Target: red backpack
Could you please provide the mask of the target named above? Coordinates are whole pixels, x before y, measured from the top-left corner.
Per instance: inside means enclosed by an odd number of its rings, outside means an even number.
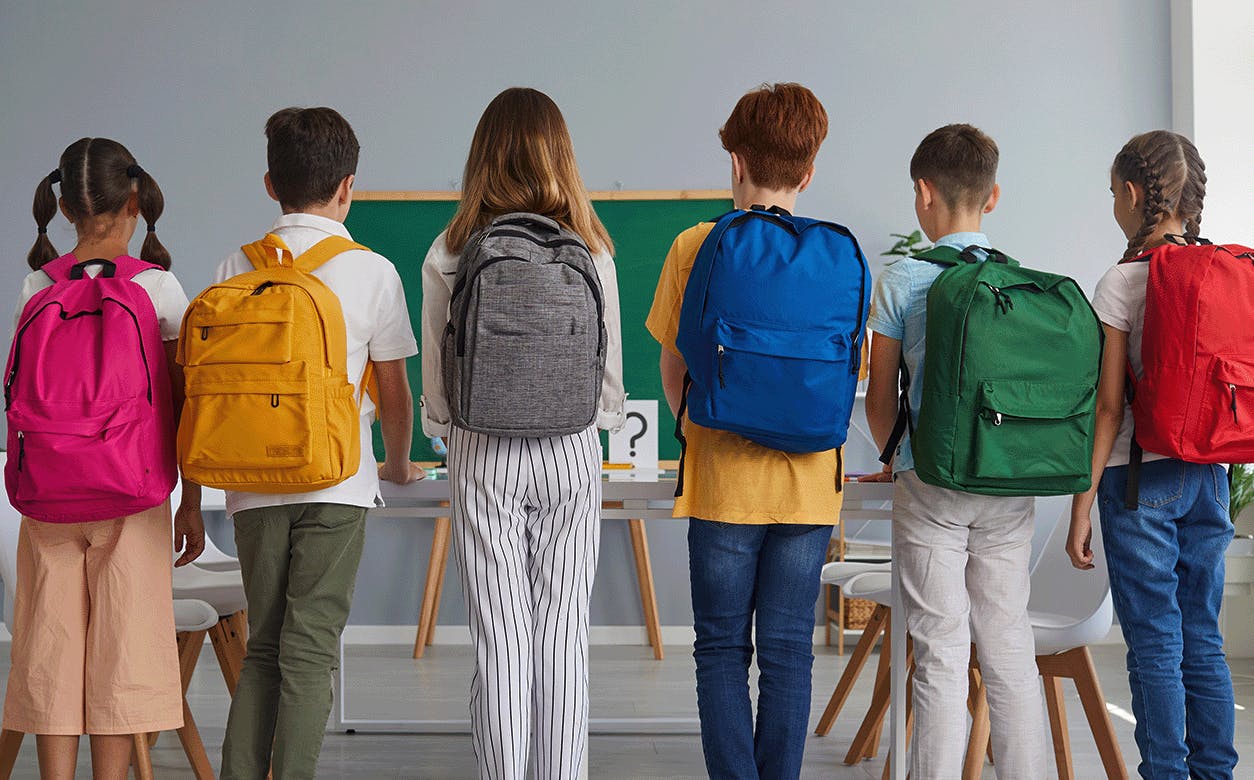
[[[1168,243],[1128,262],[1149,262],[1142,346],[1143,376],[1138,382],[1130,372],[1129,388],[1135,426],[1130,463],[1127,500],[1129,510],[1137,506],[1137,483],[1142,449],[1192,463],[1254,463],[1254,296],[1254,249],[1235,244],[1215,245],[1201,238],[1182,244],[1184,237],[1167,235]]]

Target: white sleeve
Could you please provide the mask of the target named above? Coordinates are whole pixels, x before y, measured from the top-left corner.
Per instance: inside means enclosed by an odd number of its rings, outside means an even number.
[[[423,291],[422,312],[422,392],[420,406],[422,427],[426,436],[448,436],[450,429],[450,414],[443,384],[442,338],[450,317],[449,307],[454,277],[444,265],[455,265],[448,262],[448,251],[445,244],[445,236],[440,234],[429,250],[422,266],[422,287]]]
[[[51,278],[41,270],[27,275],[24,279],[19,299],[14,316],[13,325],[13,332],[14,336],[21,320],[21,316],[27,304],[35,294],[53,284]]]
[[[409,316],[402,282],[396,267],[381,257],[383,264],[383,278],[377,286],[375,318],[376,326],[368,345],[370,359],[375,362],[383,362],[401,359],[415,355],[418,350]]]
[[[622,363],[621,316],[616,271],[613,259],[608,253],[601,252],[594,257],[595,266],[601,283],[603,296],[603,320],[606,333],[606,359],[597,422],[599,428],[611,431],[620,430],[625,423],[624,404],[626,396]]]
[[[171,272],[165,271],[160,273],[160,278],[153,301],[163,341],[174,341],[179,338],[183,317],[190,303],[177,277]]]
[[[1122,268],[1116,265],[1107,271],[1097,284],[1092,301],[1092,305],[1100,320],[1105,324],[1127,333],[1131,332],[1134,326],[1133,317],[1133,290]]]

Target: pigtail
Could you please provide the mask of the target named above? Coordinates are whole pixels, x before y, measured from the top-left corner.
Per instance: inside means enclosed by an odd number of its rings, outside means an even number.
[[[1144,250],[1146,242],[1169,212],[1158,174],[1145,158],[1138,153],[1130,161],[1137,171],[1136,178],[1127,180],[1138,181],[1142,184],[1145,193],[1142,227],[1129,240],[1122,260],[1126,261],[1139,256]]]
[[[128,174],[134,173],[137,181],[137,195],[139,211],[147,226],[147,232],[141,250],[140,259],[158,265],[167,270],[171,267],[171,256],[156,235],[156,224],[164,209],[164,201],[162,192],[152,176],[137,165],[132,165],[128,170]]]
[[[60,171],[58,168],[42,179],[38,185],[34,196],[32,212],[37,225],[37,238],[28,253],[27,261],[31,269],[37,270],[60,256],[47,235],[47,226],[57,213],[57,197],[53,189],[53,184],[60,181]]]
[[[1203,205],[1206,192],[1207,177],[1205,171],[1205,166],[1195,145],[1185,137],[1179,136],[1187,170],[1179,208],[1181,214],[1185,219],[1185,237],[1192,239],[1199,239]]]

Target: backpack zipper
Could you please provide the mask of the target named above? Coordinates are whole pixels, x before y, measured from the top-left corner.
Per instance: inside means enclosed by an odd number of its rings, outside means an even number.
[[[723,367],[725,349],[722,344],[717,344],[717,350],[718,370],[717,372],[719,383],[721,389],[726,389],[726,386]]]
[[[992,292],[994,296],[994,301],[999,310],[1005,315],[1014,308],[1013,302],[1008,295],[999,287],[993,285],[981,279],[979,283],[989,288]]]
[[[17,436],[19,448],[17,466],[17,471],[22,472],[25,452],[25,436],[23,431],[18,431]]]
[[[1239,424],[1237,405],[1237,389],[1235,384],[1229,384],[1228,387],[1231,394],[1231,408],[1234,424]]]

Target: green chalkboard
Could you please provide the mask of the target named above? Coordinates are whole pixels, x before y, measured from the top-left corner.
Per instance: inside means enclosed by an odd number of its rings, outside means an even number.
[[[604,197],[593,194],[596,210],[615,242],[615,256],[620,294],[625,384],[630,399],[659,399],[659,456],[663,459],[678,458],[678,445],[669,433],[675,424],[663,398],[658,370],[659,347],[644,327],[662,264],[673,238],[688,227],[726,212],[732,204],[729,194],[716,192],[690,193],[606,193]],[[421,265],[429,246],[455,213],[456,200],[405,193],[358,193],[345,224],[355,240],[392,260],[402,277],[415,336],[421,337]],[[415,429],[412,456],[415,460],[437,460],[419,426],[417,399],[421,391],[421,360],[416,358],[408,361],[409,376],[415,399]],[[384,456],[377,423],[374,449],[379,460]]]

